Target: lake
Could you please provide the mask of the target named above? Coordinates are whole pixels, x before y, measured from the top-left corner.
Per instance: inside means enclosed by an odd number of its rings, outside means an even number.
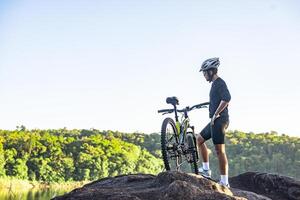
[[[6,190],[0,190],[0,200],[48,200],[57,196],[60,196],[70,191],[62,190],[44,189],[38,189],[40,190],[34,189],[27,191],[17,192],[19,191],[11,191],[4,189]]]

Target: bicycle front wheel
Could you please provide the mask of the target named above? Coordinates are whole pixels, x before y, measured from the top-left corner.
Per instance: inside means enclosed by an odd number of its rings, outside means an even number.
[[[179,171],[182,160],[181,154],[178,148],[179,148],[179,144],[178,135],[176,127],[174,120],[170,118],[166,118],[163,122],[161,130],[161,145],[162,155],[166,171],[172,170],[170,171]]]
[[[188,148],[188,152],[190,156],[190,159],[189,164],[190,162],[192,172],[196,173],[194,174],[199,174],[198,167],[198,160],[197,151],[196,142],[195,142],[193,134],[189,133],[187,135]]]

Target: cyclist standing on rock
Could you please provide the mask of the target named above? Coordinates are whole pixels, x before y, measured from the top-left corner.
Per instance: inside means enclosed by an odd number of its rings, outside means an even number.
[[[209,116],[211,118],[211,122],[203,129],[197,137],[197,141],[198,149],[200,149],[203,162],[203,166],[199,168],[200,174],[206,177],[211,177],[211,171],[209,167],[209,156],[207,147],[205,143],[208,139],[212,138],[218,158],[219,162],[219,166],[221,177],[219,184],[224,186],[229,187],[228,176],[228,162],[225,150],[225,145],[224,141],[225,137],[225,131],[229,125],[228,104],[231,99],[231,96],[224,80],[217,75],[218,67],[220,64],[219,58],[211,58],[204,61],[201,67],[200,72],[202,72],[206,80],[211,83],[212,82],[210,93]]]

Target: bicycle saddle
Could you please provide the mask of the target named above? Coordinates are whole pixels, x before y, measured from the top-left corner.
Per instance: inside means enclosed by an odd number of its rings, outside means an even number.
[[[173,96],[175,97],[167,97],[166,102],[168,104],[172,104],[173,106],[178,105],[179,105],[179,101],[177,97]]]

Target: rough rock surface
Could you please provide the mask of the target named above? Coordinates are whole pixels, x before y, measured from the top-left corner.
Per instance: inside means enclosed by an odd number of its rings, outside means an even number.
[[[96,181],[74,190],[69,193],[59,197],[54,198],[54,200],[81,200],[85,199],[102,200],[115,200],[119,199],[126,200],[148,200],[152,199],[165,200],[181,200],[186,199],[197,200],[205,199],[236,200],[242,200],[247,199],[251,200],[288,199],[299,199],[299,191],[300,183],[287,177],[275,178],[281,183],[270,185],[269,184],[274,183],[265,177],[274,178],[274,175],[266,174],[262,178],[260,173],[247,173],[231,178],[231,183],[233,187],[229,189],[221,186],[213,181],[206,179],[199,175],[181,173],[179,172],[162,172],[157,176],[145,174],[140,174],[126,175],[106,178]],[[271,190],[278,190],[287,190],[283,192]]]
[[[230,183],[233,188],[238,188],[242,190],[251,191],[255,193],[260,194],[267,196],[272,199],[281,200],[289,199],[290,200],[300,200],[300,181],[288,177],[275,174],[264,173],[254,172],[247,172],[242,174],[235,177],[230,178]]]

